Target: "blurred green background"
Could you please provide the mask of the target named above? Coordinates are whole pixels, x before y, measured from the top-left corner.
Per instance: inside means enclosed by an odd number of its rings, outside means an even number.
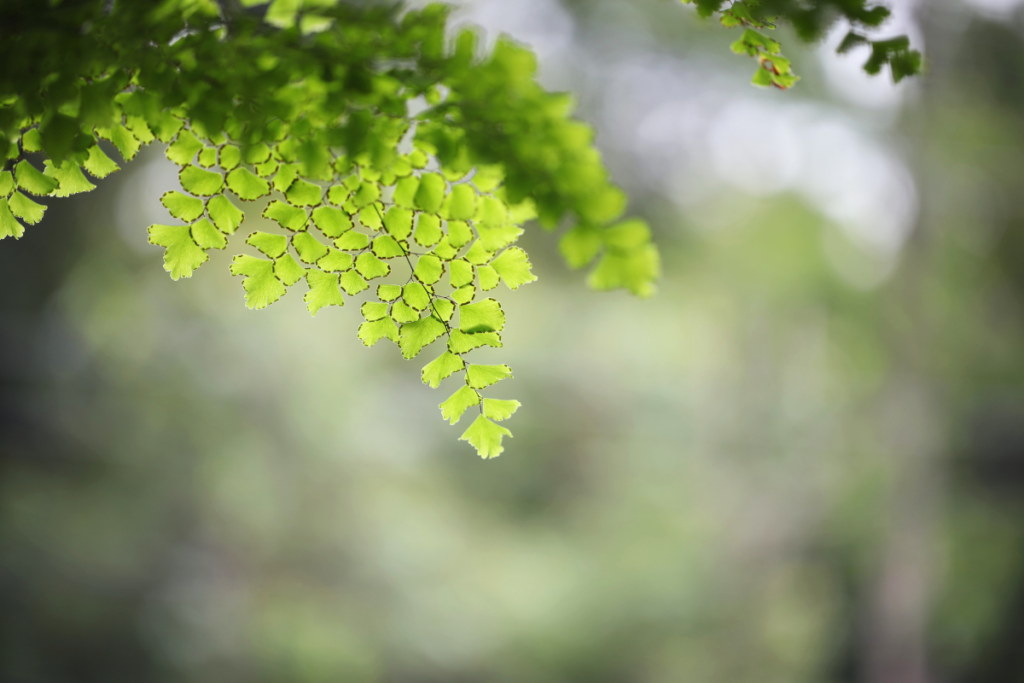
[[[523,239],[541,281],[502,297],[509,319],[504,350],[477,353],[514,367],[506,392],[523,401],[503,456],[480,461],[435,408],[447,394],[420,385],[418,367],[384,345],[365,350],[356,338],[358,306],[324,310],[313,320],[293,296],[260,313],[247,310],[222,253],[190,279],[173,283],[160,268],[161,250],[146,244],[146,225],[167,220],[158,197],[176,184],[174,169],[156,145],[90,194],[53,202],[44,222],[0,246],[0,682],[499,682],[612,681],[712,683],[1010,683],[1024,681],[1024,7],[1011,0],[923,0],[898,2],[890,33],[908,32],[929,57],[929,74],[896,87],[858,72],[865,55],[833,56],[842,28],[820,47],[801,50],[785,32],[781,37],[803,80],[792,92],[759,91],[748,85],[753,63],[727,52],[735,36],[671,0],[479,0],[459,10],[460,21],[482,25],[490,40],[503,30],[538,50],[546,86],[573,92],[634,212],[650,220],[663,253],[664,277],[653,300],[590,292],[557,256],[557,239],[533,227]]]

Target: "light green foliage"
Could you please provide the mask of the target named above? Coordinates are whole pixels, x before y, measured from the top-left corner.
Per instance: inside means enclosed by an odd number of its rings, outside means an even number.
[[[503,451],[502,440],[504,436],[512,436],[509,430],[495,423],[481,414],[462,435],[459,439],[467,441],[475,448],[481,457],[487,459],[499,456]]]
[[[164,261],[164,268],[174,280],[184,277],[191,277],[193,271],[203,264],[208,258],[207,254],[193,239],[190,226],[186,225],[179,226],[153,225],[149,227],[149,242],[165,248]]]
[[[24,223],[38,223],[46,208],[25,195],[60,196],[93,189],[82,170],[99,179],[119,168],[96,143],[107,139],[127,161],[154,139],[166,145],[166,158],[179,166],[182,192],[168,191],[160,201],[181,225],[151,225],[149,242],[164,248],[164,266],[173,279],[188,277],[209,258],[208,251],[242,243],[263,256],[236,254],[229,268],[241,278],[247,307],[265,309],[305,279],[304,301],[311,315],[366,291],[376,279],[375,298],[362,305],[358,336],[368,347],[388,339],[410,360],[443,338],[421,377],[431,388],[462,372],[465,385],[440,405],[443,417],[454,423],[469,407],[480,406],[481,414],[463,436],[484,457],[498,456],[506,429],[492,422],[509,418],[520,403],[482,397],[478,392],[512,373],[506,365],[472,365],[464,356],[483,346],[499,349],[506,316],[494,298],[473,303],[478,287],[486,292],[502,282],[512,291],[535,280],[527,253],[516,245],[524,223],[535,218],[548,230],[567,222],[570,231],[560,244],[571,266],[580,267],[602,256],[590,279],[596,288],[624,287],[643,295],[651,294],[658,261],[646,227],[636,219],[610,226],[625,210],[625,195],[610,183],[587,126],[571,118],[569,98],[545,92],[534,80],[535,60],[531,52],[503,39],[485,59],[479,59],[473,32],[465,31],[447,48],[447,10],[437,5],[411,11],[322,0],[315,18],[295,15],[302,4],[275,0],[265,16],[197,0],[166,0],[159,4],[85,1],[39,5],[39,26],[70,26],[59,72],[71,79],[39,101],[39,82],[19,82],[19,56],[1,45],[0,93],[19,96],[0,100],[0,151],[8,160],[0,175],[0,237],[21,237]],[[261,215],[267,220],[243,240],[233,237],[247,214],[230,198],[250,202],[272,194]],[[47,156],[44,172],[20,156],[21,148]],[[429,108],[412,117],[408,102],[422,96]],[[148,61],[120,63],[113,55],[144,53]],[[75,99],[80,88],[91,93],[86,106]]]

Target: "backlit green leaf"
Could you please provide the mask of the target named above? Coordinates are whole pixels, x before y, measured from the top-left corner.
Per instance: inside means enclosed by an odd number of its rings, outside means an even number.
[[[447,331],[444,324],[431,316],[427,316],[419,320],[401,325],[399,345],[405,358],[410,359],[418,355],[422,348],[430,344]]]
[[[275,302],[287,292],[285,285],[274,274],[274,262],[246,255],[236,255],[233,260],[231,266],[231,273],[237,276],[246,276],[242,284],[246,294],[246,306],[251,309],[262,309]]]
[[[339,288],[339,275],[326,273],[316,269],[309,269],[306,274],[307,283],[310,289],[304,296],[304,300],[311,315],[315,316],[318,311],[324,307],[333,305],[344,306],[344,298]],[[359,333],[360,339],[366,341],[363,337],[363,331],[361,326]],[[397,328],[394,334],[397,338]]]
[[[22,160],[15,168],[15,178],[19,188],[31,194],[38,196],[45,196],[56,190],[59,182],[55,179],[46,175],[39,171],[26,160]]]
[[[443,354],[426,365],[422,370],[421,376],[423,383],[433,388],[437,388],[442,380],[461,370],[465,367],[465,363],[461,357],[446,350]]]
[[[238,208],[224,195],[216,195],[207,202],[207,211],[214,225],[222,232],[229,235],[234,233],[244,220],[244,213]]]
[[[328,255],[328,247],[315,238],[308,232],[304,231],[296,234],[292,237],[292,244],[302,261],[308,264],[313,264]]]
[[[191,226],[191,235],[194,242],[202,249],[208,249],[212,248],[221,249],[225,248],[227,243],[225,236],[206,218],[202,218]]]
[[[481,400],[479,394],[468,386],[463,386],[438,406],[442,412],[443,419],[447,420],[453,425],[458,422],[468,408],[479,404]]]
[[[268,182],[244,168],[236,168],[227,174],[227,185],[229,189],[241,199],[245,201],[252,201],[261,197],[268,195],[270,191],[270,186]]]
[[[292,286],[306,275],[306,269],[301,266],[291,255],[287,253],[275,260],[274,271],[275,276],[279,279],[287,286]]]
[[[470,364],[467,368],[466,377],[467,385],[475,389],[482,389],[494,384],[503,379],[512,375],[511,371],[509,367],[503,364],[497,365],[478,365]]]
[[[257,231],[250,234],[246,241],[247,243],[256,248],[270,258],[275,259],[286,252],[288,245],[288,238],[282,235]]]
[[[161,196],[161,202],[171,215],[173,217],[186,222],[194,221],[204,213],[204,205],[202,200],[197,198],[186,195],[176,191],[170,191]]]
[[[184,190],[196,196],[211,196],[220,192],[224,184],[224,178],[220,173],[204,170],[194,166],[190,165],[184,167],[179,174],[180,183]]]
[[[195,270],[208,260],[208,254],[194,242],[191,233],[191,226],[187,225],[174,226],[160,225],[152,225],[148,230],[149,242],[165,248],[164,261],[164,268],[171,276],[174,281],[182,277],[190,277]]]
[[[503,436],[511,436],[511,432],[505,428],[480,415],[462,435],[460,439],[468,442],[476,449],[479,456],[486,459],[498,457],[504,450],[501,444]]]
[[[487,298],[475,304],[471,304],[460,307],[460,320],[459,329],[465,333],[492,332],[500,332],[505,326],[505,316],[499,303],[495,299]]]
[[[308,217],[305,211],[278,200],[273,200],[263,212],[263,217],[276,221],[284,228],[293,231],[304,231],[308,220]]]
[[[529,260],[525,251],[518,247],[510,247],[504,251],[489,264],[495,270],[509,289],[514,290],[522,285],[537,280],[536,276],[532,274]]]
[[[19,192],[14,192],[9,199],[9,206],[11,211],[16,217],[20,218],[30,225],[38,223],[43,217],[46,207],[31,200]]]
[[[518,400],[506,400],[485,398],[483,401],[483,415],[491,419],[501,421],[510,418],[522,404]]]
[[[24,233],[24,227],[14,216],[9,206],[7,198],[0,197],[0,240],[9,237],[13,237],[18,240]]]

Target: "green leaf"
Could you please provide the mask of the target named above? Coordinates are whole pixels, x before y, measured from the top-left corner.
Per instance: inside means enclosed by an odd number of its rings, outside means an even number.
[[[383,227],[382,220],[382,208],[377,204],[372,204],[363,208],[359,213],[359,219],[362,224],[373,231],[378,231]]]
[[[266,144],[261,142],[256,144],[248,146],[243,152],[243,158],[246,163],[253,164],[265,163],[271,157],[271,152],[270,147]]]
[[[447,185],[445,180],[441,175],[434,173],[424,173],[419,180],[419,184],[414,197],[413,202],[416,208],[433,213],[437,212],[441,207],[443,202]]]
[[[307,283],[310,289],[304,296],[304,300],[311,315],[315,316],[318,311],[324,307],[333,305],[344,306],[344,299],[339,288],[339,276],[335,274],[328,274],[316,269],[309,269],[306,274]],[[363,339],[362,331],[360,327],[360,339]]]
[[[475,220],[478,227],[489,228],[497,228],[504,227],[508,222],[508,208],[502,201],[494,197],[482,197],[480,201]]]
[[[372,252],[379,258],[385,259],[403,256],[406,252],[398,242],[394,238],[389,235],[381,235],[373,240],[372,247]]]
[[[399,323],[411,323],[420,319],[420,312],[414,309],[403,300],[394,303],[392,307],[391,315],[394,320]]]
[[[203,148],[203,143],[199,141],[191,131],[187,130],[181,130],[173,143],[169,145],[165,153],[167,158],[174,163],[180,166],[184,166],[190,163],[198,151]]]
[[[348,251],[356,251],[364,249],[369,246],[369,237],[364,233],[354,230],[350,230],[335,241],[335,245],[338,249]]]
[[[399,340],[399,331],[395,323],[391,318],[386,317],[372,322],[365,322],[360,325],[358,332],[358,336],[365,346],[372,347],[379,341],[385,338],[397,343]]]
[[[306,275],[306,269],[301,266],[291,255],[287,253],[275,260],[274,271],[275,276],[283,282],[288,287],[292,286]]]
[[[312,211],[312,219],[314,224],[326,237],[333,238],[339,237],[353,227],[351,219],[346,213],[336,208],[327,206],[320,206]]]
[[[0,240],[9,236],[19,240],[24,233],[24,227],[20,222],[16,220],[9,207],[7,198],[0,197]]]
[[[450,296],[456,304],[463,305],[470,303],[475,296],[476,288],[472,283],[461,287],[452,292]]]
[[[414,239],[422,246],[428,248],[438,243],[443,235],[443,233],[440,227],[441,221],[438,216],[431,214],[419,214],[416,227],[414,234]]]
[[[164,261],[164,268],[171,276],[174,281],[182,277],[190,277],[195,270],[208,260],[208,254],[194,242],[191,233],[191,226],[187,225],[174,226],[160,225],[153,225],[148,228],[149,242],[165,248]]]
[[[467,367],[466,378],[467,385],[478,390],[494,384],[503,379],[512,375],[511,370],[508,366],[503,364],[497,365],[479,365],[471,364]]]
[[[380,198],[381,194],[379,185],[374,182],[362,181],[353,195],[352,200],[356,208],[360,209],[369,205],[376,201]]]
[[[280,299],[287,291],[285,286],[274,274],[274,262],[246,255],[235,255],[231,265],[231,271],[233,275],[247,276],[243,281],[243,288],[246,293],[246,306],[251,309],[263,309]]]
[[[448,221],[448,234],[449,244],[455,248],[460,248],[469,243],[473,237],[473,231],[465,221]]]
[[[504,400],[487,398],[483,400],[483,415],[491,419],[501,421],[510,418],[522,404],[518,400]]]
[[[226,239],[222,233],[206,218],[202,218],[191,226],[191,235],[194,242],[202,249],[208,249],[212,248],[221,249],[225,248],[227,243]]]
[[[207,202],[207,211],[215,226],[222,232],[229,235],[234,233],[244,220],[244,215],[243,211],[233,205],[231,201],[224,195],[216,195]]]
[[[461,354],[466,353],[474,349],[485,345],[497,348],[503,347],[500,336],[497,332],[485,332],[468,334],[464,333],[457,329],[452,329],[450,335],[448,346],[450,351],[454,353]]]
[[[442,412],[443,419],[447,420],[453,425],[457,423],[468,408],[479,404],[481,400],[479,394],[468,386],[463,386],[438,406]]]
[[[605,243],[611,248],[628,251],[650,243],[650,230],[644,221],[637,219],[631,219],[622,222],[605,230],[604,235]]]
[[[204,147],[200,152],[196,161],[196,164],[204,168],[209,168],[215,166],[217,162],[217,149],[214,147]]]
[[[472,283],[474,280],[474,267],[466,261],[459,259],[450,262],[449,280],[451,287],[456,289]]]
[[[43,150],[41,136],[38,128],[31,128],[23,134],[21,141],[22,149],[26,152],[39,152]]]
[[[403,295],[403,288],[397,285],[391,285],[383,284],[378,286],[377,291],[377,298],[382,301],[391,302],[396,300]]]
[[[405,285],[403,289],[403,300],[412,308],[417,311],[424,311],[430,304],[431,296],[423,285],[417,282],[413,282]]]
[[[9,171],[2,171],[0,174],[0,197],[7,197],[14,191],[16,186],[12,173]]]
[[[48,195],[57,189],[59,182],[55,179],[45,175],[25,160],[21,160],[15,168],[15,178],[19,188],[37,196],[43,196]]]
[[[588,283],[593,289],[606,291],[620,288],[624,288],[639,296],[650,296],[654,291],[654,280],[658,277],[660,268],[658,254],[653,245],[648,244],[640,248],[629,251],[606,251],[588,279]]]
[[[522,229],[514,225],[510,224],[505,226],[496,228],[481,228],[478,230],[480,238],[477,244],[489,252],[496,252],[506,246],[516,241],[522,233]]]
[[[343,290],[352,297],[369,287],[368,283],[353,269],[345,272],[340,276],[340,284]]]
[[[446,350],[443,354],[426,365],[422,370],[421,375],[423,383],[432,388],[437,388],[442,380],[465,368],[465,363],[461,357]]]
[[[252,201],[270,193],[270,185],[265,179],[261,178],[245,168],[235,168],[227,174],[227,185],[230,190],[243,201]]]
[[[106,129],[100,128],[96,129],[97,135],[110,141],[118,150],[124,160],[129,161],[135,157],[140,147],[140,141],[126,128],[120,124],[116,124]]]
[[[103,151],[98,145],[93,145],[89,150],[87,159],[83,164],[84,168],[94,177],[100,179],[104,178],[111,173],[119,170],[120,167],[108,156]]]
[[[468,442],[474,447],[481,458],[488,459],[498,457],[504,450],[501,444],[503,436],[511,436],[511,432],[505,428],[480,415],[462,435],[460,439]]]
[[[161,198],[161,202],[173,217],[186,222],[192,222],[204,214],[204,205],[202,200],[197,198],[186,195],[176,191],[168,191]]]
[[[70,159],[65,159],[59,167],[53,165],[49,159],[45,161],[46,168],[44,173],[58,181],[58,188],[50,194],[57,197],[64,197],[93,190],[97,187],[90,182],[82,172],[80,166]]]
[[[410,234],[412,227],[413,212],[409,209],[398,206],[393,206],[384,214],[384,226],[390,235],[399,240],[408,238]]]
[[[281,256],[286,252],[288,245],[288,238],[282,235],[257,231],[250,234],[245,242],[256,248],[270,258],[275,259]]]
[[[500,332],[505,324],[505,316],[499,303],[490,297],[475,304],[471,304],[460,307],[460,323],[459,328],[463,333],[491,332]]]
[[[457,255],[458,251],[450,246],[448,242],[448,237],[445,235],[431,251],[434,255],[443,260],[448,261],[452,260]]]
[[[225,145],[220,151],[220,166],[227,171],[234,169],[241,163],[241,152],[240,148],[234,145]],[[229,173],[228,180],[228,184],[231,188],[231,179]]]
[[[455,185],[445,201],[443,212],[448,220],[466,220],[471,219],[475,216],[477,207],[477,197],[474,190],[471,186],[464,184],[459,185]]]
[[[485,265],[493,258],[494,253],[484,248],[481,240],[477,240],[464,256],[466,260],[475,265]]]
[[[414,270],[415,277],[421,282],[428,285],[433,284],[440,280],[444,272],[444,265],[442,261],[435,256],[429,254],[419,257]]]
[[[332,272],[341,272],[351,270],[354,264],[353,255],[332,249],[331,249],[327,255],[317,261],[317,266],[325,271]]]
[[[483,291],[488,291],[496,287],[499,282],[499,277],[497,271],[492,267],[488,265],[483,265],[476,267],[480,282],[480,286]]]
[[[313,264],[328,255],[329,250],[327,246],[320,242],[308,232],[301,232],[294,235],[291,240],[294,247],[302,261],[309,264]]]
[[[293,182],[298,178],[299,172],[299,164],[283,164],[280,168],[275,176],[273,181],[274,189],[282,193],[286,192]]]
[[[529,260],[525,251],[518,247],[509,247],[489,264],[497,273],[509,289],[514,290],[522,285],[537,280],[536,276],[532,274]]]
[[[305,180],[298,179],[290,186],[285,195],[289,203],[298,206],[310,207],[319,206],[322,202],[322,188]]]
[[[181,185],[185,191],[198,196],[211,196],[220,193],[224,185],[224,178],[220,173],[204,170],[194,166],[190,165],[183,168],[179,175]]]
[[[559,246],[564,257],[571,268],[578,269],[589,265],[600,251],[603,244],[601,230],[585,224],[578,224],[566,233],[560,241]]]
[[[46,206],[37,203],[29,199],[20,192],[14,192],[9,201],[10,209],[14,215],[31,225],[36,224],[43,218]]]
[[[381,302],[365,302],[361,307],[361,313],[367,322],[372,322],[388,316],[388,304]]]
[[[447,331],[444,324],[431,316],[427,316],[417,321],[403,324],[401,328],[399,344],[405,358],[410,359],[418,355],[422,348],[430,344]]]
[[[355,268],[362,276],[368,280],[387,276],[391,271],[391,266],[378,258],[369,252],[364,252],[357,257],[355,261]]]
[[[409,176],[398,181],[393,196],[394,203],[398,206],[410,209],[417,208],[414,200],[418,191],[420,181],[418,177],[414,176]]]
[[[293,231],[304,231],[308,220],[308,217],[305,211],[278,200],[274,200],[267,206],[262,215],[266,218],[277,221],[284,228]]]
[[[433,315],[446,323],[449,322],[455,311],[455,304],[447,299],[443,298],[434,298],[430,304],[431,310]]]

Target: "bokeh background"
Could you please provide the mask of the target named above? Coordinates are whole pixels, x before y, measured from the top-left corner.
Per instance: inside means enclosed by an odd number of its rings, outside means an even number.
[[[842,27],[821,46],[804,48],[781,36],[803,79],[792,92],[760,91],[747,84],[754,66],[727,50],[736,36],[671,0],[480,0],[461,7],[458,21],[482,26],[490,41],[505,31],[538,51],[544,84],[573,92],[617,180],[631,195],[630,213],[649,219],[663,254],[664,276],[655,299],[591,292],[557,255],[557,238],[533,227],[523,239],[541,280],[503,298],[509,318],[504,350],[479,354],[514,367],[504,392],[523,401],[500,459],[482,462],[437,413],[446,390],[429,391],[391,346],[364,349],[355,336],[359,307],[326,309],[312,320],[295,293],[263,312],[248,311],[222,253],[189,280],[173,283],[161,269],[161,250],[146,243],[146,225],[167,220],[158,199],[177,179],[157,144],[89,194],[53,202],[43,223],[0,245],[0,682],[365,682],[1010,683],[1024,681],[1024,6],[1013,0],[900,1],[888,33],[907,32],[928,54],[929,74],[898,86],[858,71],[865,55],[834,56]]]

